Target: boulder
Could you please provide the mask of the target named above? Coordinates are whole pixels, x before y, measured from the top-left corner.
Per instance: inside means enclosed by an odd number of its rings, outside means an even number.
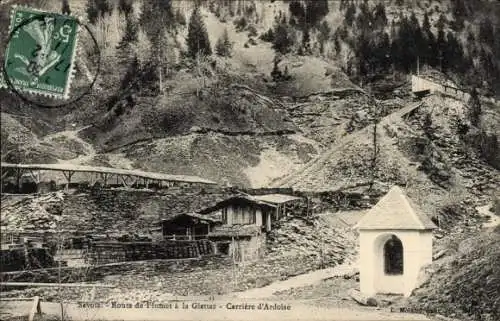
[[[376,299],[372,297],[366,295],[357,290],[353,289],[350,289],[348,293],[351,298],[355,301],[361,305],[366,306],[378,306],[378,303]]]

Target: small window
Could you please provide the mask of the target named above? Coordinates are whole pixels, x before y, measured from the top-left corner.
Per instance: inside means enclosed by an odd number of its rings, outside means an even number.
[[[392,236],[384,245],[384,270],[385,274],[392,275],[399,275],[403,274],[404,269],[403,262],[403,247],[401,241],[396,236]]]

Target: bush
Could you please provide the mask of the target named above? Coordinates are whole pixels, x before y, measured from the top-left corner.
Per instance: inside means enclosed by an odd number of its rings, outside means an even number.
[[[247,26],[248,26],[248,22],[246,18],[245,17],[241,17],[234,20],[234,24],[238,32],[244,31]]]
[[[270,28],[268,31],[262,34],[261,35],[259,38],[264,41],[269,42],[273,42],[275,38],[273,28]]]
[[[249,25],[247,29],[249,33],[249,37],[254,37],[258,36],[258,32],[255,25],[251,24],[253,25]]]

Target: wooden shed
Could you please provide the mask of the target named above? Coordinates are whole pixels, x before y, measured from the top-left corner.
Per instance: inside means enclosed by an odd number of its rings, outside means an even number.
[[[180,240],[192,240],[206,238],[208,234],[212,231],[215,226],[222,223],[218,220],[205,215],[201,215],[196,213],[183,213],[167,219],[165,219],[160,222],[162,229],[163,239]]]

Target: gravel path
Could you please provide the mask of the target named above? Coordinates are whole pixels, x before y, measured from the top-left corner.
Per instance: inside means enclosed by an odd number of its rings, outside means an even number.
[[[349,264],[343,264],[330,268],[313,271],[308,273],[293,277],[283,281],[276,282],[264,287],[251,289],[249,290],[232,294],[238,298],[264,298],[271,297],[276,292],[287,290],[293,288],[301,287],[316,284],[325,279],[347,275],[353,275],[357,270],[353,265],[348,263]]]

